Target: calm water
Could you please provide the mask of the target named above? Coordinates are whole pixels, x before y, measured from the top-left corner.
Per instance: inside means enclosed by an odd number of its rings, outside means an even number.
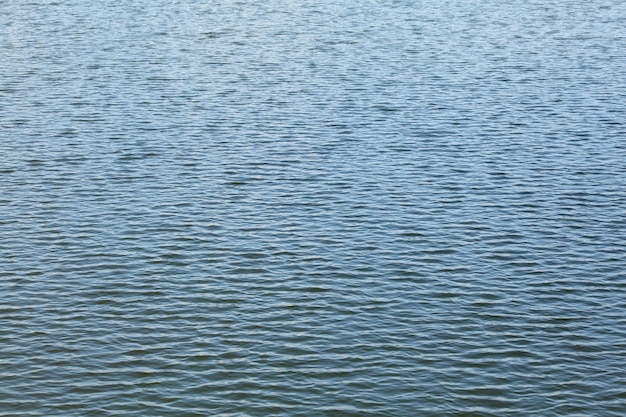
[[[616,0],[422,0],[287,0],[283,1],[185,0],[3,0],[0,11],[0,416],[625,416],[626,405],[626,3]]]

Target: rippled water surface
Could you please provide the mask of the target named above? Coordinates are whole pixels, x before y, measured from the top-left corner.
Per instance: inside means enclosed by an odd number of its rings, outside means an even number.
[[[287,0],[283,1],[185,0],[2,0],[0,8],[0,416],[625,416],[626,406],[626,3],[616,0],[415,0]]]

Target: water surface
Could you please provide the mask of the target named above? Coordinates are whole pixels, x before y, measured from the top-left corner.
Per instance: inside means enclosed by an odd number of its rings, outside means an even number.
[[[622,416],[626,414],[626,141],[626,5],[616,0],[579,1],[401,0],[174,1],[0,0],[0,416]]]

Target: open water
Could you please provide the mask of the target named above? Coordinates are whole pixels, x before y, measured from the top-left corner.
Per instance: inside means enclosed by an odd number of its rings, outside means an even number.
[[[0,416],[308,416],[625,416],[626,405],[626,3],[618,0],[268,0],[1,0],[0,9]]]

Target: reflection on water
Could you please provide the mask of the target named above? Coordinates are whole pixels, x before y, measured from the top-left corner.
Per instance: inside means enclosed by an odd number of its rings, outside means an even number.
[[[624,402],[626,189],[626,112],[625,6],[617,1],[332,1],[101,1],[0,1],[0,188],[0,416],[271,416],[527,416],[624,415]]]

